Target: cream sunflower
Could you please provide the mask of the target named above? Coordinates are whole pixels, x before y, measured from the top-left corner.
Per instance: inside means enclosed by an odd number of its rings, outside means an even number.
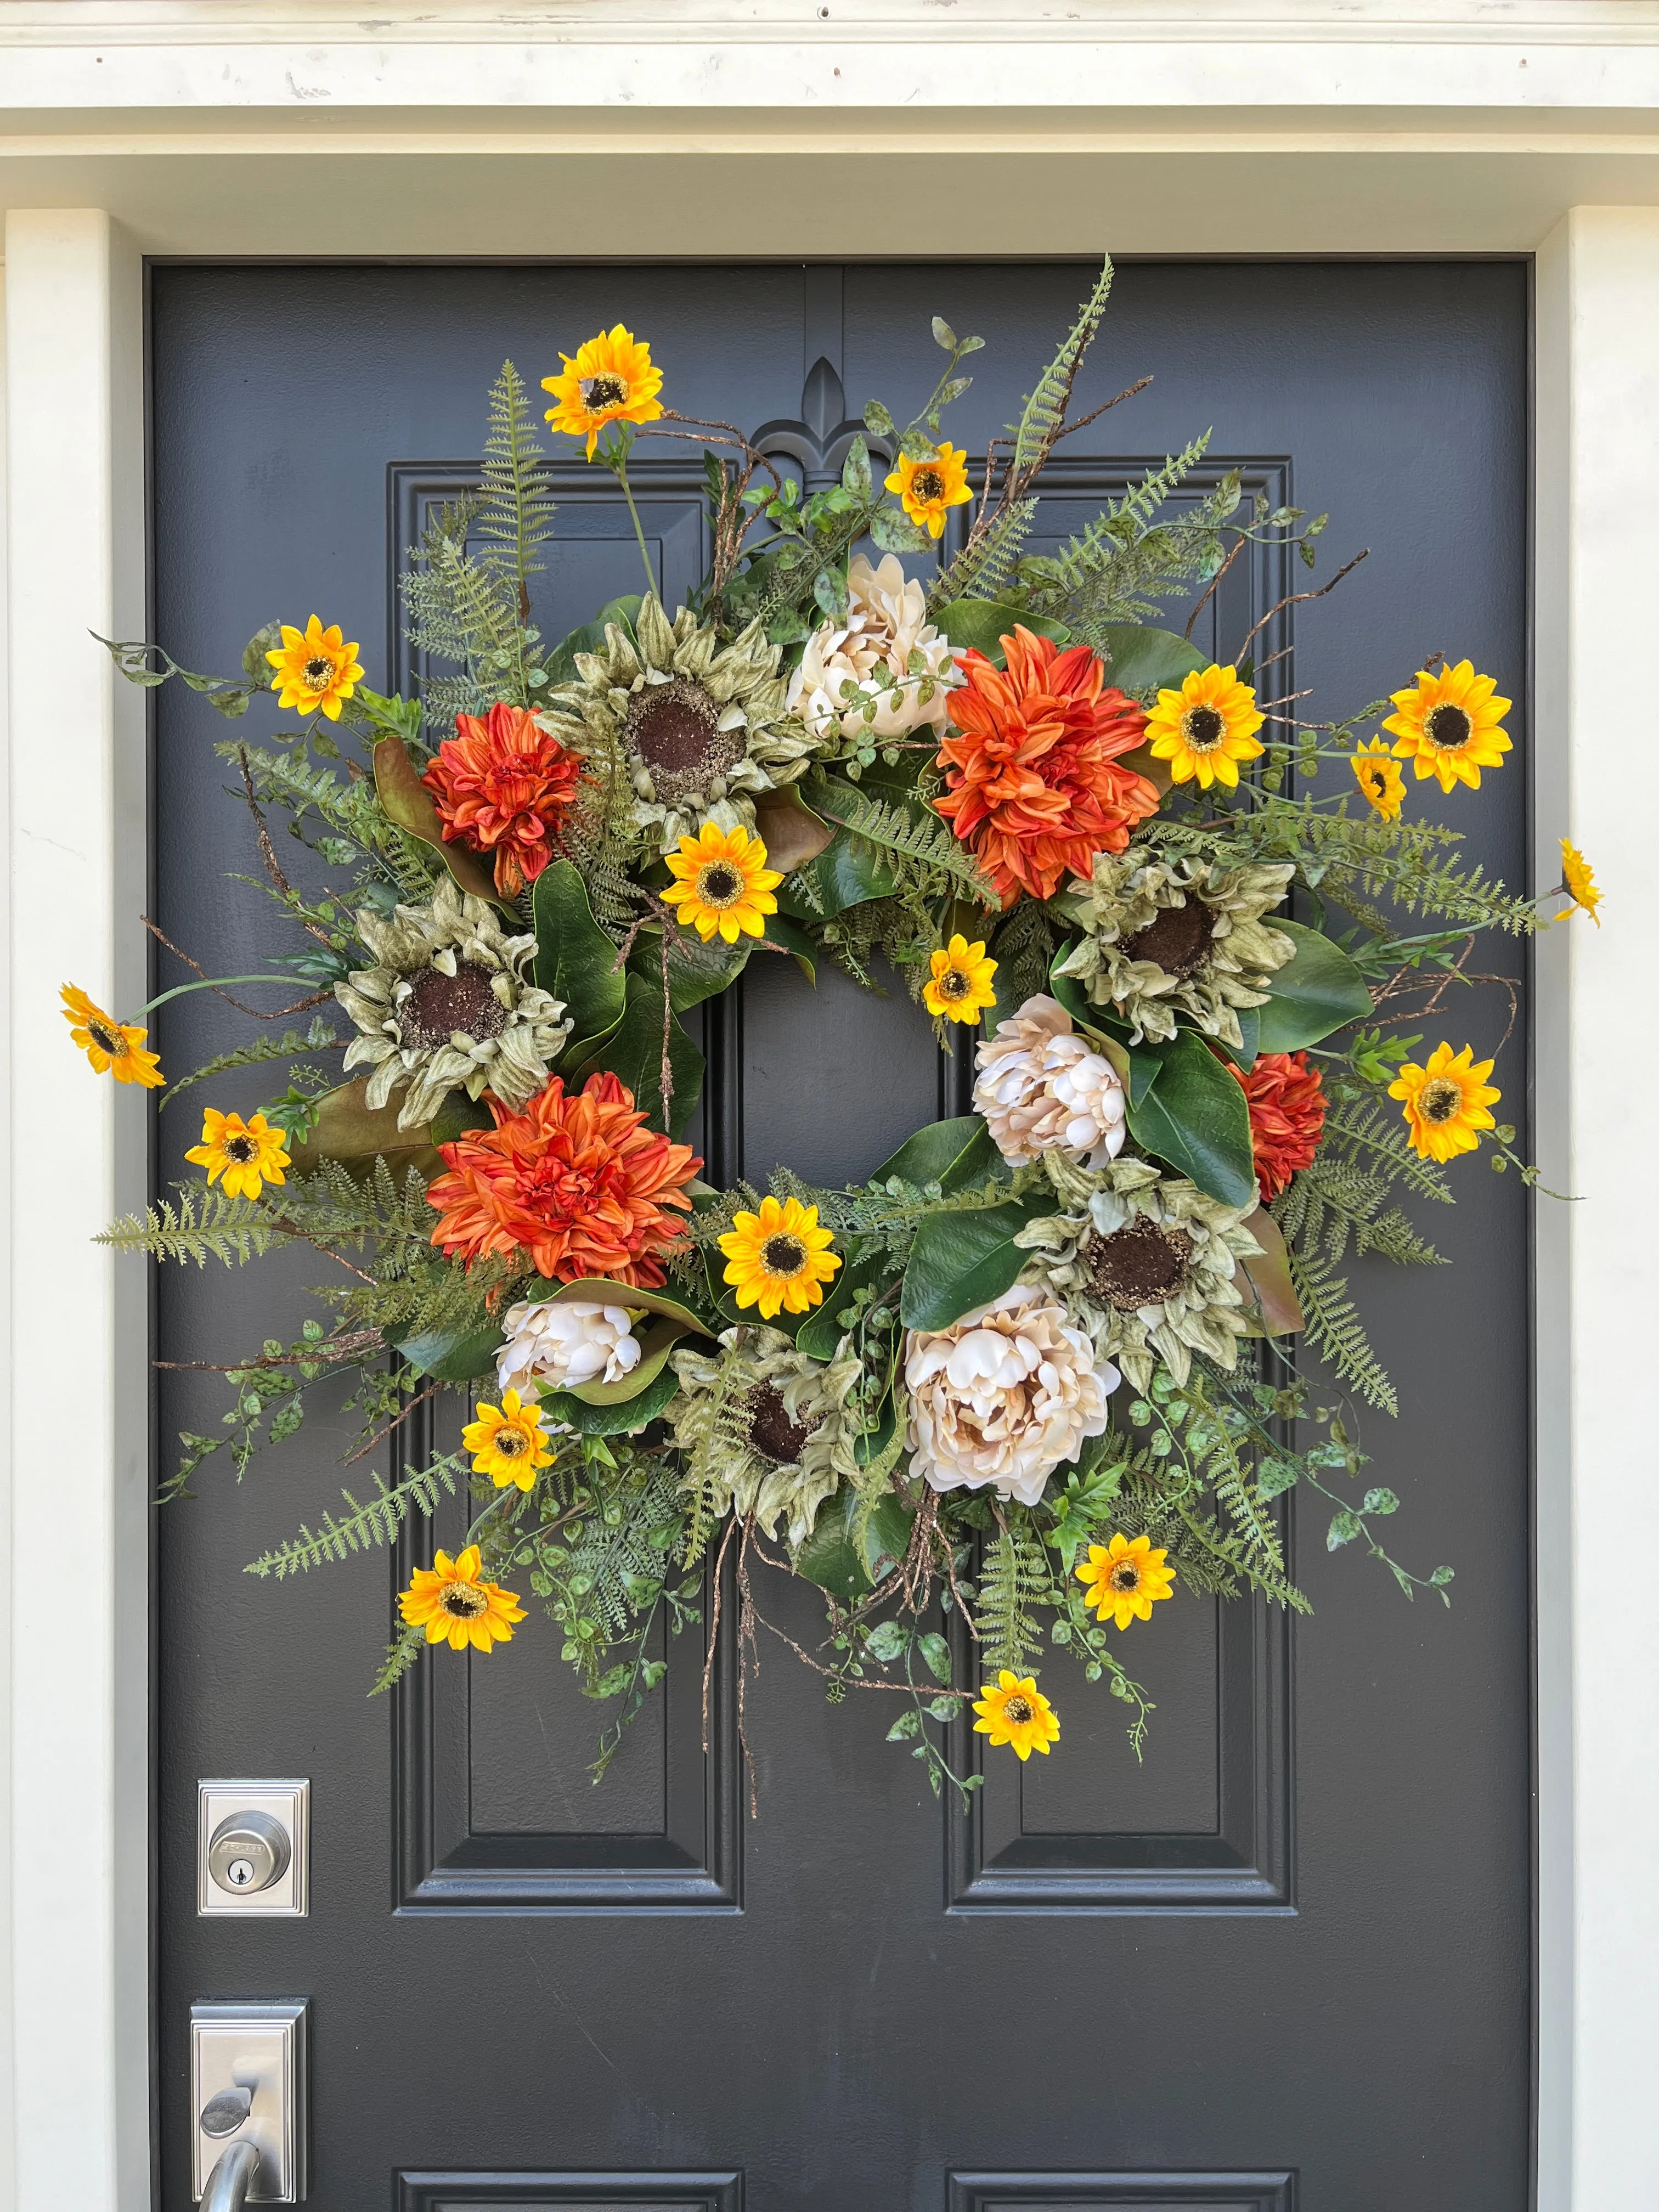
[[[1086,1559],[1075,1567],[1076,1578],[1085,1585],[1085,1603],[1094,1609],[1101,1622],[1111,1615],[1118,1630],[1125,1630],[1133,1620],[1151,1620],[1152,1603],[1171,1596],[1175,1572],[1165,1565],[1167,1551],[1153,1547],[1145,1534],[1130,1540],[1120,1532],[1113,1534],[1109,1546],[1090,1545]]]
[[[185,1154],[186,1161],[206,1167],[210,1186],[222,1175],[224,1191],[232,1196],[258,1197],[264,1182],[283,1187],[290,1162],[284,1131],[270,1127],[263,1113],[257,1113],[246,1123],[240,1115],[207,1109],[204,1114],[202,1141]]]
[[[792,1196],[781,1202],[771,1195],[763,1199],[758,1213],[741,1211],[733,1215],[733,1230],[720,1236],[718,1246],[728,1262],[722,1279],[735,1289],[738,1306],[757,1305],[761,1318],[769,1320],[781,1310],[801,1314],[821,1303],[823,1286],[842,1267],[841,1258],[828,1249],[833,1242],[832,1231],[818,1225],[817,1206],[804,1206]]]
[[[677,908],[682,927],[695,927],[706,944],[718,933],[726,944],[734,944],[740,932],[758,939],[765,934],[765,918],[778,911],[774,891],[783,880],[782,873],[768,868],[766,844],[740,824],[727,832],[712,820],[705,822],[697,837],[682,837],[678,852],[667,855],[666,864],[676,882],[662,894],[665,903]]]
[[[485,1402],[477,1404],[475,1419],[463,1429],[463,1445],[473,1456],[473,1472],[489,1476],[498,1489],[514,1484],[526,1492],[533,1487],[538,1473],[554,1462],[541,1412],[536,1401],[523,1402],[515,1389],[504,1391],[500,1407]]]
[[[1114,1012],[1133,1025],[1133,1040],[1174,1038],[1178,1012],[1212,1036],[1239,1051],[1243,1046],[1237,1011],[1265,1003],[1272,975],[1294,956],[1294,940],[1262,921],[1284,898],[1294,870],[1285,865],[1254,865],[1226,869],[1195,856],[1161,861],[1148,848],[1133,846],[1120,855],[1097,854],[1091,884],[1073,886],[1084,911],[1085,934],[1060,970],[1080,979],[1092,1003]]]
[[[1032,1677],[1021,1678],[1004,1668],[995,1686],[985,1685],[982,1698],[974,1703],[975,1732],[988,1735],[992,1747],[1012,1747],[1023,1764],[1034,1750],[1046,1756],[1060,1733],[1057,1714]]]
[[[1391,695],[1397,712],[1382,723],[1383,729],[1395,735],[1395,757],[1411,759],[1418,780],[1435,776],[1447,793],[1458,781],[1478,790],[1481,768],[1498,768],[1512,744],[1500,726],[1512,702],[1495,695],[1495,678],[1477,674],[1468,659],[1435,672],[1419,671],[1415,689]]]
[[[513,1593],[480,1578],[481,1549],[474,1544],[454,1558],[441,1549],[435,1553],[433,1570],[415,1569],[410,1589],[399,1595],[402,1620],[412,1626],[423,1626],[428,1644],[447,1641],[453,1650],[472,1648],[487,1656],[495,1643],[511,1640],[514,1625],[527,1617]]]
[[[372,1066],[365,1103],[379,1109],[404,1085],[398,1125],[410,1129],[427,1122],[447,1095],[459,1088],[476,1100],[487,1088],[516,1112],[540,1091],[572,1028],[562,1003],[526,980],[537,946],[533,934],[507,937],[493,905],[463,892],[447,876],[439,879],[429,907],[397,906],[389,918],[365,911],[357,915],[356,930],[377,963],[336,985],[335,995],[362,1033],[346,1049],[344,1067]]]
[[[281,625],[283,647],[266,653],[266,661],[276,671],[270,687],[280,693],[278,706],[306,714],[319,709],[326,719],[338,721],[343,701],[350,699],[365,671],[356,660],[358,645],[343,641],[341,627],[334,624],[325,629],[314,613],[302,632],[288,624]]]
[[[1146,724],[1146,742],[1153,757],[1169,763],[1171,779],[1178,784],[1195,780],[1204,790],[1216,781],[1230,788],[1238,784],[1238,763],[1261,756],[1265,749],[1255,735],[1266,719],[1256,707],[1254,689],[1238,682],[1235,667],[1212,666],[1188,673],[1179,690],[1162,689]]]
[[[1349,762],[1358,788],[1375,813],[1383,820],[1394,820],[1400,814],[1405,795],[1402,772],[1382,739],[1374,739],[1357,749]]]
[[[930,957],[930,976],[923,989],[923,1002],[931,1015],[960,1024],[978,1024],[983,1011],[995,1004],[995,993],[992,980],[999,963],[987,957],[985,943],[977,941],[970,945],[960,933],[953,934],[945,947],[934,950]]]
[[[771,1534],[783,1521],[788,1542],[798,1547],[811,1533],[823,1501],[858,1473],[848,1399],[861,1370],[858,1359],[840,1357],[827,1364],[811,1359],[777,1330],[746,1323],[721,1334],[719,1352],[683,1348],[671,1356],[683,1388],[670,1408],[674,1442],[689,1458],[688,1486],[707,1484],[717,1514],[733,1510]]]
[[[602,769],[612,763],[633,787],[632,819],[643,839],[666,854],[711,817],[720,829],[755,828],[754,798],[799,780],[819,747],[787,705],[787,684],[779,671],[782,648],[768,641],[758,620],[723,646],[714,628],[682,608],[671,623],[658,599],[648,596],[641,605],[633,636],[619,625],[607,624],[603,649],[577,655],[578,682],[558,690],[538,719],[560,742],[586,754]]]
[[[1455,1055],[1449,1043],[1442,1042],[1424,1066],[1407,1062],[1401,1066],[1399,1079],[1389,1086],[1389,1096],[1404,1102],[1402,1111],[1408,1126],[1410,1144],[1419,1155],[1442,1163],[1478,1148],[1480,1133],[1496,1126],[1488,1108],[1500,1099],[1502,1091],[1486,1084],[1494,1061],[1474,1063],[1470,1045]]]
[[[560,354],[565,366],[563,374],[543,379],[543,388],[553,395],[556,404],[544,416],[556,431],[586,439],[586,458],[592,461],[600,432],[613,421],[642,424],[659,419],[665,411],[659,398],[664,373],[652,363],[648,343],[638,340],[620,323],[582,344],[574,358]]]
[[[973,495],[967,478],[967,453],[946,441],[933,453],[918,459],[901,453],[892,473],[884,479],[884,488],[899,498],[907,518],[936,539],[942,535],[949,507],[970,501]]]
[[[1178,1383],[1186,1382],[1194,1351],[1230,1372],[1237,1364],[1238,1340],[1248,1330],[1244,1297],[1236,1279],[1238,1262],[1261,1249],[1244,1223],[1244,1210],[1225,1207],[1183,1179],[1165,1176],[1148,1161],[1118,1159],[1101,1170],[1085,1207],[1036,1220],[1017,1234],[1016,1243],[1036,1255],[1026,1273],[1061,1297],[1072,1317],[1090,1334],[1098,1358],[1115,1362],[1135,1390],[1147,1390],[1158,1359]]]

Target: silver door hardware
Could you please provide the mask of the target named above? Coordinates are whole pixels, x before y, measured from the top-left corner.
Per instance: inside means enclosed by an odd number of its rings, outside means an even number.
[[[308,1782],[304,1780],[215,1780],[198,1782],[198,1832],[199,1915],[305,1916],[308,1909]]]
[[[238,2212],[244,2203],[295,2203],[307,2194],[307,2002],[303,2001],[258,2001],[193,2003],[191,2013],[191,2082],[193,2109],[198,2116],[193,2143],[192,2195],[209,2212]]]

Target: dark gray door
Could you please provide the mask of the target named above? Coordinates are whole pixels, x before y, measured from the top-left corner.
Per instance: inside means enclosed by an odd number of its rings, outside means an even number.
[[[696,2212],[1082,2212],[1095,2206],[1337,2212],[1514,2212],[1528,2200],[1529,1988],[1527,1211],[1517,1182],[1466,1168],[1455,1216],[1432,1224],[1455,1267],[1406,1279],[1361,1264],[1379,1349],[1402,1386],[1402,1417],[1366,1422],[1373,1477],[1402,1492],[1401,1553],[1457,1566],[1455,1608],[1407,1604],[1374,1562],[1324,1548],[1322,1519],[1291,1531],[1310,1620],[1182,1597],[1133,1634],[1132,1660],[1158,1704],[1144,1767],[1125,1748],[1118,1706],[1052,1660],[1065,1756],[993,1766],[973,1818],[936,1802],[875,1710],[827,1707],[813,1679],[764,1634],[746,1718],[760,1817],[746,1817],[728,1667],[718,1670],[711,1747],[700,1742],[701,1649],[672,1647],[667,1682],[598,1790],[585,1774],[600,1712],[577,1694],[544,1620],[484,1663],[429,1657],[397,1700],[368,1700],[404,1560],[367,1556],[281,1587],[244,1577],[242,1564],[337,1500],[347,1423],[325,1409],[239,1486],[215,1474],[160,1516],[160,2116],[163,2204],[188,2204],[186,2019],[192,1998],[309,1995],[314,2013],[314,2204],[328,2212],[696,2208]],[[955,434],[974,447],[1004,424],[1087,282],[1077,265],[159,269],[154,277],[156,632],[188,666],[215,667],[266,618],[342,620],[380,686],[402,667],[392,579],[422,507],[477,465],[483,391],[506,354],[535,378],[601,324],[647,333],[681,411],[776,429],[806,460],[846,400],[908,403],[934,375],[932,312],[988,338]],[[1129,265],[1090,372],[1098,398],[1149,372],[1153,387],[1066,447],[1044,522],[1058,534],[1142,464],[1213,424],[1211,463],[1330,516],[1328,562],[1369,545],[1365,567],[1294,624],[1295,684],[1334,708],[1400,687],[1430,652],[1468,654],[1524,696],[1527,274],[1519,264]],[[829,977],[815,994],[781,961],[719,1013],[700,1142],[718,1179],[787,1159],[816,1181],[860,1176],[956,1095],[917,1016]],[[256,866],[204,702],[172,686],[159,703],[158,899],[167,933],[233,974],[288,944],[258,892],[226,879]],[[311,1914],[302,1921],[197,1918],[191,1832],[198,1777],[308,1775],[314,1828]],[[163,1355],[219,1362],[295,1327],[311,1268],[289,1259],[234,1274],[169,1272],[160,1290]],[[541,622],[556,635],[635,581],[635,553],[605,478],[568,459]],[[667,449],[643,469],[644,513],[671,604],[702,562],[696,469]],[[1522,878],[1527,770],[1515,764],[1445,806],[1494,872]],[[1288,583],[1265,562],[1237,562],[1201,638],[1223,659]],[[241,1033],[229,1012],[199,994],[167,1011],[167,1066],[193,1066]],[[161,1391],[161,1435],[213,1427],[223,1406],[210,1378],[171,1374]],[[762,1589],[768,1616],[803,1641],[822,1619],[810,1587]],[[161,1125],[163,1176],[197,1133],[183,1102]],[[1499,1065],[1507,1114],[1523,1120],[1524,1036]],[[1455,1036],[1495,1042],[1503,1013],[1471,997]],[[258,1072],[216,1090],[222,1106],[259,1103]]]

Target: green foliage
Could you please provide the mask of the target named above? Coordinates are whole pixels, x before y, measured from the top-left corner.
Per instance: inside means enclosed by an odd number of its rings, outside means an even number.
[[[936,898],[952,894],[967,896],[983,908],[994,909],[999,902],[969,849],[930,808],[857,788],[833,778],[813,781],[807,796],[811,807],[887,858],[889,867],[908,878],[918,897]]]
[[[1031,394],[1024,400],[1018,423],[1007,426],[1012,447],[1012,465],[1016,475],[1023,475],[1042,465],[1064,426],[1071,391],[1081,362],[1103,319],[1115,272],[1108,258],[1054,359],[1042,372]]]
[[[326,1016],[320,1013],[314,1017],[307,1030],[288,1030],[279,1037],[266,1033],[215,1058],[168,1087],[158,1102],[161,1109],[182,1091],[197,1084],[244,1067],[304,1054],[341,1049],[345,1041],[337,1036]]]
[[[141,1252],[158,1259],[194,1262],[201,1268],[211,1256],[228,1267],[266,1252],[282,1230],[263,1201],[228,1195],[222,1188],[179,1183],[177,1203],[164,1198],[142,1215],[125,1216],[92,1240],[121,1252]]]
[[[505,362],[490,396],[477,526],[479,535],[504,550],[487,557],[499,561],[500,571],[520,586],[544,565],[531,558],[535,549],[552,538],[555,508],[545,453],[538,434],[535,411],[522,380],[511,360]]]
[[[406,1468],[403,1481],[390,1486],[377,1471],[373,1476],[375,1495],[362,1504],[349,1489],[341,1491],[346,1510],[342,1516],[327,1511],[317,1533],[302,1522],[298,1534],[251,1561],[244,1571],[262,1579],[273,1576],[277,1581],[332,1561],[343,1561],[354,1553],[392,1544],[411,1510],[428,1516],[435,1511],[441,1496],[456,1494],[458,1482],[465,1480],[466,1457],[459,1452],[447,1455],[422,1469]]]
[[[1006,1668],[1022,1677],[1033,1673],[1044,1641],[1037,1615],[1053,1607],[1054,1594],[1044,1546],[1026,1509],[1011,1503],[1004,1508],[1004,1518],[985,1546],[975,1610],[981,1666],[988,1675]]]

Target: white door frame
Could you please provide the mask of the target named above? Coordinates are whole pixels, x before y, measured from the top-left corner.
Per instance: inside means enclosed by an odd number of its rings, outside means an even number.
[[[10,1003],[3,1043],[9,1363],[0,1364],[10,1498],[9,1631],[0,1642],[0,2212],[140,2212],[150,2192],[147,1297],[141,1272],[88,1246],[94,1231],[144,1197],[144,1109],[70,1061],[55,994],[67,978],[122,1007],[143,997],[143,706],[86,637],[143,635],[143,255],[988,255],[1084,252],[1535,252],[1534,882],[1553,884],[1561,833],[1587,850],[1609,893],[1606,929],[1556,928],[1537,947],[1533,1126],[1547,1180],[1586,1200],[1536,1209],[1539,2186],[1540,2212],[1637,2212],[1659,2200],[1649,2074],[1659,1984],[1659,1617],[1640,1565],[1656,1486],[1659,1179],[1648,1168],[1659,1064],[1641,901],[1655,878],[1650,689],[1659,546],[1659,5],[1653,0],[1092,1],[1010,20],[1014,0],[887,0],[864,21],[820,1],[566,0],[523,7],[378,0],[374,23],[323,0],[5,0],[0,28],[0,200],[7,210],[3,687],[10,779],[0,790]]]

